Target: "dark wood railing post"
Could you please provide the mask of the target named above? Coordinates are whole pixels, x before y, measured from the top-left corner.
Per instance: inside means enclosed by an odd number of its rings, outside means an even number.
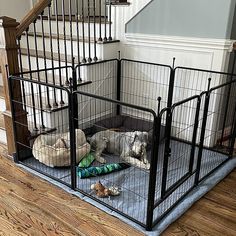
[[[5,69],[5,65],[8,65],[9,74],[19,73],[18,53],[17,38],[17,32],[16,27],[20,24],[16,22],[16,20],[8,17],[2,16],[4,17],[0,17],[0,65],[2,76],[4,89],[4,93],[6,106],[6,111],[3,113],[7,138],[8,155],[12,155],[15,151],[15,147],[13,129],[13,123],[12,118],[10,101],[8,83],[8,77],[7,73]],[[18,141],[23,144],[27,144],[28,140],[28,131],[27,126],[21,126],[17,128],[18,136]],[[23,106],[17,106],[16,111],[16,119],[22,124],[27,124],[26,112],[24,111]],[[13,83],[14,96],[21,99],[21,87],[19,81]]]

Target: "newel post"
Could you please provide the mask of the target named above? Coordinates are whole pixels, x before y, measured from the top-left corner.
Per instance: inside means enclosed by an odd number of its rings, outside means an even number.
[[[7,136],[7,140],[8,154],[11,155],[15,152],[15,147],[13,129],[13,123],[12,118],[10,101],[8,83],[8,77],[6,72],[5,65],[8,65],[9,74],[19,73],[18,53],[17,48],[16,31],[16,27],[20,24],[16,20],[8,17],[2,16],[4,17],[0,17],[0,67],[2,75],[4,89],[4,93],[6,106],[6,111],[3,113],[4,117],[5,127]],[[17,135],[17,140],[24,144],[28,144],[28,134],[29,134],[27,126],[21,125],[17,129],[18,137]],[[26,113],[21,105],[17,105],[15,108],[16,114],[16,120],[23,124],[27,124],[27,120]],[[21,96],[21,89],[19,81],[14,81],[13,88],[13,92],[18,101]]]

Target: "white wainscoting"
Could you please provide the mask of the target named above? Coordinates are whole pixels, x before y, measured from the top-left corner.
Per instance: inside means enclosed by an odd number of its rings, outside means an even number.
[[[229,57],[232,50],[233,40],[193,38],[187,37],[167,36],[157,35],[135,34],[125,34],[125,39],[122,43],[122,56],[134,59],[150,61],[158,63],[162,63],[171,65],[173,57],[177,58],[176,59],[176,66],[180,66],[193,67],[204,69],[220,71],[227,71]]]
[[[163,64],[172,65],[173,58],[176,57],[175,66],[193,67],[196,68],[217,71],[227,71],[228,69],[229,58],[232,51],[233,40],[208,39],[196,38],[162,36],[158,35],[128,34],[125,35],[125,40],[121,41],[121,56],[125,58]],[[219,124],[216,122],[214,117],[209,117],[207,123],[209,129],[206,133],[206,137],[208,137],[204,144],[208,146],[214,145],[216,141],[213,132],[220,132]],[[219,98],[212,96],[211,103],[211,107],[209,108],[209,112],[213,112],[219,109]],[[200,82],[196,84],[196,90],[202,91],[207,89],[207,86]],[[175,91],[175,99],[180,100],[186,98],[184,94]],[[184,134],[184,139],[191,140],[192,136],[191,132]],[[222,82],[220,78],[219,79],[215,79],[213,85],[216,86]],[[173,127],[175,122],[179,123],[181,123],[176,116],[177,121],[173,122]],[[194,83],[192,76],[188,78]],[[176,126],[176,133],[180,127]],[[183,117],[178,118],[183,121]],[[191,96],[195,94],[188,94]],[[175,130],[174,126],[172,131]]]

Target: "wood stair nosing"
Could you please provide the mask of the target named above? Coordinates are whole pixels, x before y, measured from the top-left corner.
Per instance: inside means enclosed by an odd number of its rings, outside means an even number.
[[[102,44],[115,43],[120,41],[115,39],[104,41],[99,41],[98,39],[94,40],[94,38],[92,34],[89,41],[89,37],[85,37],[84,39],[81,37],[80,36],[78,42],[83,42],[83,39],[85,43],[92,43],[96,42],[98,44]],[[77,36],[73,35],[72,34],[72,38],[70,35],[65,35],[65,39],[63,34],[60,34],[58,35],[54,33],[52,33],[51,36],[51,38],[57,40],[59,37],[59,40],[65,40],[69,41],[71,40],[75,42],[77,42]],[[44,33],[44,37],[47,39],[50,39],[50,34],[48,33]],[[42,37],[42,33],[40,32],[36,32],[36,36],[38,37]],[[31,37],[34,37],[34,32],[30,32],[27,34]],[[23,33],[23,35],[26,35],[26,33]]]
[[[90,16],[90,19],[88,17],[84,17],[84,21],[84,23],[88,23],[89,21],[90,20],[90,23],[94,23],[94,17],[92,16]],[[105,23],[105,18],[103,15],[101,18],[101,24],[108,24],[111,22],[108,20],[107,19]],[[70,22],[70,17],[69,15],[65,15],[65,20],[66,22]],[[95,23],[100,23],[100,19],[99,16],[96,16],[95,19]],[[72,17],[72,22],[77,22],[77,18],[74,14]],[[59,15],[58,17],[58,21],[63,21],[63,16]],[[55,21],[56,21],[56,16],[52,16],[51,15],[50,20]],[[83,22],[83,21],[79,16],[78,22],[81,23]],[[43,16],[44,21],[45,20],[48,20],[48,16]],[[42,17],[38,16],[38,20],[39,19]],[[106,18],[108,18],[107,16]]]

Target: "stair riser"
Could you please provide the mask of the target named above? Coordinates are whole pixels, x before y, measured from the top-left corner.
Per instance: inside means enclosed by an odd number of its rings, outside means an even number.
[[[82,67],[81,70],[83,81],[91,81],[92,83],[80,87],[80,91],[84,91],[89,93],[96,94],[101,96],[105,96],[109,94],[115,94],[116,90],[116,86],[114,78],[116,77],[116,72],[115,68],[113,68],[111,64],[107,64],[107,66],[101,68],[99,64],[98,65],[86,66]],[[32,94],[35,94],[35,105],[39,108],[39,85],[35,84],[33,86],[33,91],[32,91],[30,82],[24,82],[24,88],[25,94],[27,98],[26,99],[29,104],[32,104]],[[45,86],[41,86],[41,96],[46,108],[47,101],[46,96],[47,98],[47,91]],[[54,89],[49,87],[49,93],[50,103],[53,104],[54,100]],[[63,90],[63,100],[67,105],[68,101],[68,94]],[[57,101],[58,103],[60,100],[60,89],[55,89],[56,93]],[[52,83],[52,74],[48,73],[49,83]],[[42,81],[45,80],[44,77],[45,75],[42,71]],[[55,83],[59,85],[59,80],[57,79]],[[96,73],[99,70],[101,70],[101,74]]]
[[[44,125],[48,128],[57,128],[57,132],[64,132],[68,131],[69,127],[69,120],[68,109],[64,109],[59,111],[48,113],[50,112],[43,112],[43,117]],[[32,131],[35,127],[34,126],[34,120],[33,109],[28,107],[27,110],[27,117],[29,129]],[[38,129],[41,127],[42,123],[41,118],[41,114],[38,109],[37,111],[36,109],[36,125]]]
[[[45,86],[40,85],[40,86],[35,84],[33,85],[33,89],[32,91],[31,83],[24,83],[24,89],[25,93],[26,105],[33,106],[32,96],[33,92],[35,95],[34,97],[35,107],[40,107],[40,98],[39,93],[41,96],[43,106],[43,109],[46,109],[46,105],[48,104],[47,95],[47,90]],[[56,102],[59,103],[60,103],[61,99],[61,94],[60,92],[61,90],[50,88],[49,89],[49,102],[51,106],[53,105],[54,101],[54,91],[56,95]],[[68,94],[64,91],[62,89],[62,94],[63,100],[65,104],[68,104]],[[39,92],[40,89],[40,93]]]
[[[80,76],[84,82],[85,81],[88,80],[88,67],[82,67],[82,68],[80,71]],[[29,71],[28,61],[28,57],[26,56],[22,56],[22,61],[23,67],[25,71]],[[31,57],[31,66],[32,70],[36,70],[37,69],[36,64],[36,59],[35,57]],[[63,84],[65,84],[66,73],[66,69],[60,69],[61,73]],[[52,74],[52,70],[48,70],[47,72],[48,80],[49,83],[52,83],[53,79]],[[56,78],[57,84],[59,84],[59,77],[60,73],[58,69],[53,71],[55,72],[54,73]],[[39,68],[44,68],[44,60],[43,58],[39,58]],[[45,82],[45,72],[40,72],[39,77],[40,75],[41,80],[44,80]],[[51,68],[52,65],[50,60],[46,59],[47,68]],[[72,77],[72,72],[71,68],[68,68],[67,70],[69,78],[70,77]],[[58,67],[59,65],[58,61],[54,61],[54,67]],[[38,73],[34,73],[33,72],[32,77],[37,78],[38,78]],[[61,66],[65,66],[65,62],[61,62]],[[28,74],[24,76],[29,78],[29,74]],[[71,66],[71,63],[68,63],[68,66]]]
[[[105,28],[106,28],[106,33],[107,39],[109,36],[109,26],[107,23],[105,27],[105,24],[102,24],[101,27],[101,37],[104,38],[105,36]],[[57,34],[57,24],[55,21],[51,21],[51,24],[52,34]],[[77,37],[77,24],[76,22],[72,22],[72,35],[76,37]],[[88,23],[84,23],[84,37],[88,37],[89,35],[89,25]],[[65,35],[71,35],[70,27],[70,23],[66,21],[65,26]],[[97,38],[99,38],[100,34],[100,27],[99,23],[95,23],[95,30]],[[64,26],[63,22],[59,21],[59,34],[64,35]],[[42,29],[41,22],[39,19],[36,24],[36,32],[42,32]],[[45,20],[44,23],[44,31],[45,33],[49,33],[49,24],[47,20]],[[94,34],[94,24],[92,23],[90,23],[90,37],[93,38]],[[78,25],[79,27],[79,37],[81,37],[83,36],[82,31],[83,33],[83,27],[81,22],[80,21]],[[114,34],[113,24],[111,28],[111,34],[113,38]],[[33,32],[33,26],[30,26],[30,32]]]
[[[84,45],[80,40],[79,44],[79,48],[80,58],[84,56],[82,55],[85,54],[88,58],[89,52],[89,43],[85,42]],[[37,40],[37,48],[39,51],[43,51],[43,41],[42,37],[38,37]],[[45,48],[46,52],[51,52],[51,49],[50,39],[46,38],[45,39]],[[78,56],[78,45],[76,41],[73,41],[73,56],[79,57]],[[52,39],[52,46],[53,50],[52,51],[58,53],[58,42],[56,39]],[[61,54],[65,54],[65,47],[64,40],[59,40],[59,42],[60,48],[59,46],[60,52]],[[72,51],[71,50],[71,42],[68,40],[66,40],[66,47],[67,55],[71,55]],[[29,48],[35,50],[35,42],[33,37],[29,37]],[[95,54],[94,53],[94,44],[95,43],[91,42],[90,47],[90,52],[91,58],[94,58]],[[22,38],[21,43],[21,47],[23,48],[27,48],[27,42],[25,38]],[[101,49],[100,48],[104,46],[101,44],[97,44],[96,47],[96,54],[100,52]]]

